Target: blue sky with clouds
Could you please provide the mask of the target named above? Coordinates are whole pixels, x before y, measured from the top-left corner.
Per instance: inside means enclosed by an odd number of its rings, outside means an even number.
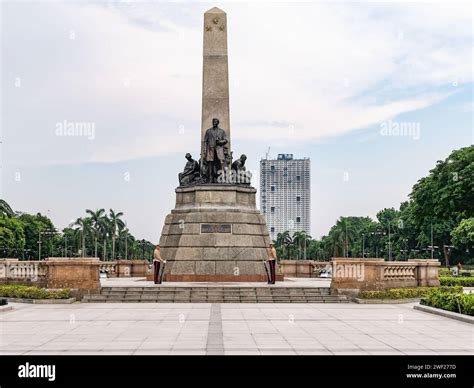
[[[138,237],[158,241],[165,216],[174,205],[174,192],[187,150],[198,156],[201,113],[202,13],[216,4],[228,13],[231,128],[234,154],[246,153],[258,188],[258,162],[271,146],[270,154],[287,153],[312,158],[312,235],[319,238],[342,215],[373,215],[383,207],[398,206],[408,195],[413,184],[454,149],[473,144],[472,55],[472,4],[442,3],[344,3],[192,2],[58,2],[33,3],[5,2],[1,5],[2,159],[1,195],[17,210],[49,214],[61,228],[82,214],[85,208],[104,207],[124,211],[130,230]],[[58,136],[57,127],[65,121],[94,123],[94,136]],[[380,130],[386,125],[414,125],[419,135],[388,135]]]

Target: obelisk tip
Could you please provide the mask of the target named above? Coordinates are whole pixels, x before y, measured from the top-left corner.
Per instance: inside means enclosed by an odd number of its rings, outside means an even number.
[[[205,12],[205,14],[225,14],[225,12],[219,8],[218,7],[214,7]]]

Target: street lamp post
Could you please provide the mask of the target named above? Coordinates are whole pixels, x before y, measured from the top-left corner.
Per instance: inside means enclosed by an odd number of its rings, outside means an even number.
[[[388,241],[389,257],[389,261],[392,261],[392,257],[391,242],[391,235],[390,220],[388,223]]]
[[[362,233],[362,257],[365,258],[365,233]]]
[[[41,249],[42,245],[41,236],[44,235],[53,235],[59,233],[55,230],[48,230],[41,232],[42,231],[37,232],[39,233],[38,248],[38,260],[41,260]],[[51,255],[52,257],[52,253],[51,251]],[[52,251],[52,248],[51,249]]]
[[[433,225],[431,222],[431,248],[432,246],[431,253],[431,259],[433,259],[434,250],[433,235]]]
[[[128,260],[128,234],[126,230],[125,233],[125,259]]]
[[[383,235],[387,234],[383,231],[378,230],[375,232],[371,232],[372,237],[373,236],[378,236]],[[377,259],[378,257],[378,237],[377,237],[375,241],[376,254]]]

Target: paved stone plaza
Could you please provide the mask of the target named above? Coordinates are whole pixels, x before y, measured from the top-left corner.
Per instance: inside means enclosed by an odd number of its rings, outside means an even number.
[[[95,303],[77,303],[66,305],[40,305],[11,303],[14,310],[0,313],[0,354],[94,354],[175,355],[186,354],[195,355],[228,354],[242,355],[273,354],[344,355],[425,354],[474,354],[474,325],[414,310],[413,303],[393,305],[321,304],[191,304]]]

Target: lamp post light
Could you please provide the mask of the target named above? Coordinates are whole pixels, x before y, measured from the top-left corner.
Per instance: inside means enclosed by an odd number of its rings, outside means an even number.
[[[38,243],[38,260],[41,260],[41,248],[42,244],[41,237],[43,235],[53,235],[59,233],[55,230],[47,230],[42,232],[40,231],[38,232],[39,236]]]
[[[408,260],[408,251],[409,253],[408,244],[408,238],[404,238],[400,240],[404,243],[404,249],[401,249],[400,251],[402,254],[405,253],[405,259]]]
[[[365,233],[362,233],[362,257],[365,258]]]
[[[371,232],[371,235],[374,236],[386,235],[385,231],[382,231],[378,230],[374,232]],[[378,236],[375,240],[375,245],[376,251],[375,253],[377,259],[378,257]]]
[[[419,252],[419,250],[417,249],[410,249],[410,252],[413,254],[415,254]]]
[[[440,248],[437,246],[431,245],[427,247],[427,250],[431,251],[431,259],[434,259],[434,250]]]

